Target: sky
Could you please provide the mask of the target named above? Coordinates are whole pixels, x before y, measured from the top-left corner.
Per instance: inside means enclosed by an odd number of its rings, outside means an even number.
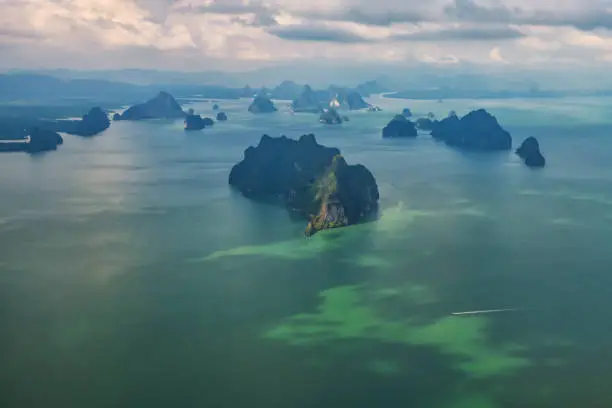
[[[441,66],[472,64],[493,67],[534,67],[538,68],[596,66],[612,66],[612,0],[112,0],[0,0],[0,69],[25,68],[117,69],[124,68],[150,68],[181,71],[212,70],[240,71],[283,63],[313,64],[317,61],[336,61],[347,65],[374,62],[399,64],[420,63]]]

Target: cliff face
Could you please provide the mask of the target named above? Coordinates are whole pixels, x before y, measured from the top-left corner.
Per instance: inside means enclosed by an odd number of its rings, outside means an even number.
[[[432,121],[432,137],[442,141],[451,146],[455,146],[468,149],[488,151],[503,150],[509,150],[512,146],[512,140],[511,135],[500,126],[496,118],[483,109],[479,109],[471,112],[460,119],[455,115],[451,115],[441,121]]]
[[[131,107],[121,114],[113,116],[113,120],[135,120],[154,119],[158,118],[163,119],[176,119],[183,118],[187,115],[183,111],[180,105],[169,93],[162,91],[154,98],[142,104],[138,104]]]
[[[311,235],[322,229],[340,227],[365,221],[377,214],[379,194],[375,179],[365,167],[358,165],[348,165],[341,155],[338,149],[320,146],[313,135],[303,135],[298,141],[284,137],[274,138],[264,135],[261,139],[257,147],[249,147],[245,152],[244,159],[233,167],[229,177],[229,184],[249,198],[262,201],[277,203],[310,219],[306,234]]]
[[[520,147],[516,150],[516,154],[523,159],[526,165],[530,167],[545,167],[546,161],[540,150],[539,141],[533,137],[529,137],[524,140]]]

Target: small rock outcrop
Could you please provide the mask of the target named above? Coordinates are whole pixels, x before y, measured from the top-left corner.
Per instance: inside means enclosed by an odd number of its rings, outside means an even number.
[[[516,150],[516,154],[523,159],[525,164],[529,167],[545,167],[546,161],[544,157],[541,153],[538,140],[534,137],[529,137],[525,139],[518,149]]]
[[[216,111],[220,109],[219,105],[218,104],[214,104],[212,107],[213,110]]]
[[[361,165],[348,165],[338,149],[322,146],[317,143],[314,134],[304,135],[297,141],[285,137],[273,138],[264,134],[257,147],[246,148],[243,160],[232,168],[228,183],[250,199],[277,203],[310,219],[305,235],[309,236],[323,229],[335,228],[354,224],[370,220],[377,215],[379,194],[375,179],[368,169]]]
[[[0,140],[0,152],[26,152],[32,154],[40,153],[47,151],[56,150],[59,145],[63,144],[63,138],[57,133],[51,130],[39,128],[36,127],[29,130],[28,134],[24,139]]]
[[[107,113],[98,107],[94,107],[79,120],[61,120],[57,121],[51,126],[52,130],[80,136],[93,136],[98,134],[110,127],[110,121]]]
[[[409,118],[413,116],[411,110],[409,108],[405,108],[402,110],[402,114],[405,118]]]
[[[455,115],[450,116],[438,122],[434,122],[432,132],[432,138],[443,141],[450,146],[454,146],[469,149],[486,151],[507,150],[511,149],[512,145],[512,140],[511,135],[500,126],[496,118],[483,109],[470,112],[460,119]]]
[[[112,118],[115,120],[130,120],[161,119],[175,119],[184,118],[186,115],[176,100],[169,93],[162,91],[154,98],[142,104],[138,104],[131,107],[121,114],[117,116],[117,114]]]
[[[319,121],[324,124],[332,125],[336,124],[340,124],[344,123],[342,118],[336,110],[332,108],[329,108],[324,111],[320,116],[320,117]]]
[[[318,99],[316,94],[309,85],[305,85],[299,97],[292,101],[292,108],[293,112],[314,113],[320,113],[323,109]]]
[[[397,115],[382,129],[382,138],[396,138],[417,137],[418,133],[415,124],[402,115]]]
[[[379,107],[374,105],[369,105],[368,110],[370,112],[379,112],[383,110]]]
[[[201,130],[207,127],[214,125],[214,121],[210,118],[206,117],[203,118],[199,115],[191,113],[186,116],[184,123],[184,128],[186,131],[197,130]]]
[[[255,97],[252,102],[248,109],[248,111],[255,114],[266,113],[272,113],[278,111],[274,104],[269,97],[260,94]]]
[[[228,119],[228,117],[226,113],[224,112],[218,112],[216,116],[217,121],[227,121]]]

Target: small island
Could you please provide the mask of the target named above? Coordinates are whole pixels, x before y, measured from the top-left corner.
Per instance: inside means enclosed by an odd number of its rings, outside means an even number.
[[[59,120],[53,123],[48,126],[55,131],[81,136],[93,136],[102,132],[110,127],[110,121],[108,117],[108,114],[99,107],[94,107],[79,120]]]
[[[278,111],[274,104],[269,97],[263,94],[258,94],[253,100],[251,104],[248,109],[248,111],[255,114],[268,113],[272,113]]]
[[[264,135],[257,146],[247,148],[244,153],[244,159],[232,168],[229,178],[229,184],[241,192],[244,196],[255,200],[280,204],[310,220],[305,235],[310,236],[321,230],[346,226],[371,220],[376,217],[378,210],[379,191],[375,179],[368,169],[361,165],[348,165],[338,149],[319,145],[312,134],[302,136],[296,141],[283,136],[276,138]]]
[[[540,167],[545,167],[546,161],[540,150],[539,141],[534,137],[529,137],[524,140],[520,147],[516,150],[516,154],[523,159],[525,164],[529,167],[535,168]]]
[[[31,129],[30,129],[26,137],[21,139],[0,140],[0,152],[24,152],[32,154],[41,153],[47,151],[56,150],[59,145],[63,144],[63,138],[57,133],[51,130],[36,127]]]
[[[440,121],[432,121],[432,130],[431,134],[433,138],[444,142],[448,145],[467,149],[487,151],[509,150],[512,146],[512,139],[510,134],[501,127],[495,117],[482,108],[471,112],[459,119],[457,115],[451,115]]]
[[[319,121],[324,124],[330,125],[341,124],[343,123],[343,119],[336,110],[337,109],[329,108],[324,111],[320,116]]]
[[[218,112],[216,116],[217,121],[227,121],[228,119],[228,117],[226,113],[224,112]]]
[[[197,130],[201,130],[207,127],[213,126],[214,122],[211,118],[205,117],[203,118],[199,115],[194,113],[193,109],[190,109],[185,119],[184,124],[184,129],[187,131]]]
[[[404,138],[408,137],[413,138],[417,137],[418,133],[415,124],[403,115],[397,115],[382,129],[382,138]]]
[[[155,119],[181,119],[185,118],[186,114],[173,96],[166,92],[162,91],[154,98],[144,103],[135,105],[129,108],[121,114],[116,113],[113,117],[113,120],[130,120],[134,121],[138,120]]]

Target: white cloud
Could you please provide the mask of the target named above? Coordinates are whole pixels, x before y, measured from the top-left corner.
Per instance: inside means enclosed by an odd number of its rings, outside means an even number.
[[[609,63],[612,50],[612,12],[603,0],[559,0],[555,1],[499,0],[432,0],[428,1],[366,0],[170,0],[0,0],[0,42],[4,55],[2,68],[36,66],[93,68],[100,65],[120,68],[127,65],[154,68],[213,69],[222,67],[251,68],[260,63],[307,59],[313,61],[324,59],[348,61],[422,61],[434,64],[454,64],[464,62],[483,64],[535,64],[554,66],[560,63]],[[327,35],[313,36],[303,28],[327,27]]]

